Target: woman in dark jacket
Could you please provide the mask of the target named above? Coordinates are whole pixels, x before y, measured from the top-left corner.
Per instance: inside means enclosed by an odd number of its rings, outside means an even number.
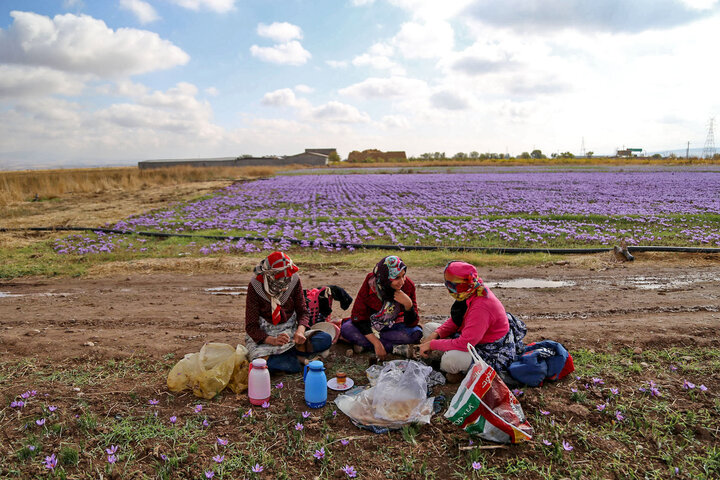
[[[359,349],[373,348],[377,357],[381,360],[397,346],[418,343],[422,335],[422,329],[418,325],[419,317],[414,283],[406,275],[407,267],[398,256],[389,256],[382,259],[366,277],[362,284],[355,300],[350,319],[342,324],[341,334],[344,339],[353,344]],[[375,336],[374,330],[380,334]]]

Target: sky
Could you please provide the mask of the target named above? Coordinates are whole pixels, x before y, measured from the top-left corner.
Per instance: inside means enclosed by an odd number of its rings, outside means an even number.
[[[540,148],[546,154],[565,152],[614,154],[617,148],[642,148],[649,152],[704,147],[711,117],[720,122],[719,62],[720,0],[73,0],[0,0],[0,169],[125,165],[148,159],[296,154],[307,148],[336,148],[343,159],[354,149],[405,150],[409,156],[430,152],[494,152],[514,155]]]

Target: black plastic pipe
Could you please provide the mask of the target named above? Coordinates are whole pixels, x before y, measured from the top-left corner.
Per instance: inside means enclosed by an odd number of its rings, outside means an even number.
[[[399,250],[409,251],[414,250],[436,251],[440,250],[457,251],[471,251],[507,254],[534,253],[563,254],[586,254],[607,252],[613,250],[606,248],[531,248],[452,246],[386,245],[321,241],[325,245],[341,246],[345,248],[350,247],[358,249]],[[314,244],[314,241],[307,240],[287,239],[271,237],[233,236],[184,234],[174,233],[138,231],[101,228],[78,227],[28,227],[24,228],[0,228],[0,232],[23,231],[86,231],[144,236],[164,238],[177,237],[194,239],[195,238],[219,240],[232,240],[285,242],[297,245],[304,243]],[[708,247],[641,246],[628,246],[627,250],[631,252],[672,252],[695,253],[720,253],[720,248]]]

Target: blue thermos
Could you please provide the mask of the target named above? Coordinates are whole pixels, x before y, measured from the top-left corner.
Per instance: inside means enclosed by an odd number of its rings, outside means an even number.
[[[305,395],[305,400],[307,405],[311,408],[320,408],[326,405],[327,398],[327,380],[323,363],[318,360],[314,360],[304,367]]]

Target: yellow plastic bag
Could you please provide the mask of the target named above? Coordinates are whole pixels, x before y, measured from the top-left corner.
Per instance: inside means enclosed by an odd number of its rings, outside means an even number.
[[[234,348],[230,345],[221,343],[206,343],[201,349],[199,353],[186,354],[184,358],[175,365],[168,375],[167,384],[170,391],[179,392],[186,388],[191,389],[196,396],[207,399],[213,398],[228,385],[235,393],[239,393],[247,389],[248,369],[247,350],[242,344]]]

